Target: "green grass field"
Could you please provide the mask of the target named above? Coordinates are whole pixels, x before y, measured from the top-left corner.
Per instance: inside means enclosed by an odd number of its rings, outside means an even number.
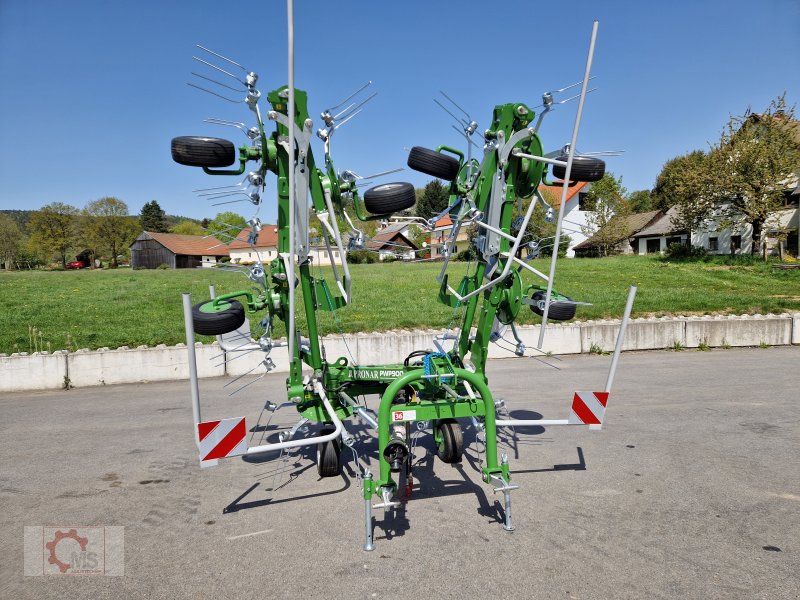
[[[121,269],[97,271],[35,272],[0,272],[0,353],[49,350],[167,344],[184,341],[181,292],[191,292],[195,302],[208,298],[208,284],[215,283],[218,294],[246,288],[249,282],[241,275],[207,269],[138,271]],[[578,307],[578,320],[620,317],[630,283],[639,287],[633,316],[658,316],[684,314],[728,314],[800,312],[800,271],[780,271],[758,262],[731,263],[724,258],[699,262],[666,262],[656,257],[627,256],[602,259],[566,259],[559,261],[555,289],[571,297],[594,305]],[[353,265],[353,304],[337,312],[338,321],[344,332],[375,331],[403,328],[445,328],[450,322],[454,311],[437,302],[439,263]],[[339,330],[330,313],[322,312],[321,327],[325,335]],[[451,279],[457,282],[467,266],[464,262],[451,264]],[[539,319],[524,306],[520,322],[533,323]],[[540,260],[531,264],[547,273],[548,262]],[[323,268],[322,273],[332,283],[330,272]],[[300,317],[298,325],[302,331],[306,323]],[[250,319],[257,322],[262,314]]]

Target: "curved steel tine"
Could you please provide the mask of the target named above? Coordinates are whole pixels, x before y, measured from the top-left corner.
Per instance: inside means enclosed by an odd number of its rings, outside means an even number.
[[[351,104],[337,114],[332,117],[335,120],[339,118],[344,114],[350,110],[355,106],[355,103],[351,103]]]
[[[214,196],[208,199],[214,200],[225,197],[228,197],[236,195],[249,195],[248,193],[242,190],[232,190],[229,192],[220,192],[213,195]]]
[[[197,57],[193,56],[192,58],[197,61],[210,67],[220,72],[229,76],[243,84],[245,87],[248,84],[237,77],[237,76],[209,62]]]
[[[334,126],[333,131],[337,130],[340,127],[356,116],[361,112],[362,112],[362,109],[360,109],[350,115],[339,123]]]
[[[227,231],[231,229],[238,228],[239,226],[240,225],[235,225],[228,223],[220,221],[215,220],[212,222],[226,227],[228,228],[222,231]]]
[[[577,86],[581,84],[582,80],[577,82],[556,90],[553,90],[549,93],[560,93],[567,90]],[[592,76],[586,81],[590,81],[596,78],[596,76]]]
[[[441,90],[440,89],[440,93],[448,100],[457,108],[467,117],[467,121],[468,123],[472,121],[472,119],[470,115],[459,105],[443,91]]]
[[[231,99],[199,86],[191,83],[186,84],[190,86],[218,97],[232,103],[241,103],[245,100],[233,100]]]
[[[202,192],[209,192],[215,190],[221,190],[233,188],[241,186],[247,180],[247,176],[239,183],[226,186],[222,186],[209,188],[204,188],[192,190],[193,193]]]
[[[198,197],[202,197],[207,198],[210,200],[216,200],[220,198],[227,197],[238,193],[243,191],[243,187],[242,189],[232,189],[220,191],[212,193],[199,194]]]
[[[222,83],[211,78],[195,72],[190,73],[195,76],[213,83],[225,88],[229,89],[233,91],[241,92],[245,92],[247,90],[243,88],[235,88],[226,84]]]
[[[211,206],[218,206],[235,203],[248,201],[250,200],[246,200],[243,199],[239,200],[234,200],[216,203],[211,204]]]
[[[210,199],[214,199],[235,193],[241,192],[248,186],[242,186],[238,185],[236,186],[231,186],[226,189],[220,189],[219,191],[206,193],[198,194],[199,197],[209,197]]]
[[[360,180],[368,180],[394,173],[399,172],[404,170],[404,168],[398,168],[389,170],[377,173],[369,176],[359,177]]]
[[[330,113],[330,112],[339,108],[372,84],[372,80],[370,80],[356,91],[351,94],[339,103],[325,110]]]
[[[240,128],[246,131],[247,130],[245,122],[236,122],[224,119],[211,117],[211,118],[204,119],[204,122],[207,122],[215,124],[228,125]]]
[[[556,104],[560,104],[558,105],[564,104],[581,96],[581,94],[579,93],[569,98],[553,103]],[[592,92],[597,90],[599,88],[593,88],[588,90],[587,90],[586,94],[588,94]]]
[[[239,129],[245,136],[252,140],[251,134],[251,130],[247,127],[245,123],[241,122],[236,122],[223,119],[215,118],[209,118],[204,120],[204,121],[212,124],[216,124],[220,125],[229,126]]]
[[[228,58],[205,47],[196,43],[197,47],[209,53],[230,63],[240,68],[247,73],[247,69],[238,63],[229,58]]]
[[[440,102],[434,98],[433,101],[452,117],[456,120],[456,122],[463,126],[469,125],[469,122],[466,121],[457,117],[448,109]]]
[[[360,112],[363,106],[379,94],[375,92],[361,102],[357,104],[352,108],[348,107],[351,112],[344,114],[341,114],[346,112],[342,111],[343,112],[336,116],[345,120],[339,125],[348,120]]]

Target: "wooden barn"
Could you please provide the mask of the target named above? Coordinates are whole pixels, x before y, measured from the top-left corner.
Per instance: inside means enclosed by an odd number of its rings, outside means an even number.
[[[151,232],[143,231],[130,246],[131,262],[131,268],[156,268],[163,264],[167,265],[171,268],[182,268],[213,267],[221,258],[229,256],[228,248],[215,238],[210,237]]]

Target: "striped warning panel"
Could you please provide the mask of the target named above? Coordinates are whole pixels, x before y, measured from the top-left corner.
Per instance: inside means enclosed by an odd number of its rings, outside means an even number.
[[[245,417],[206,422],[202,422],[198,424],[200,460],[205,461],[245,454],[247,449]]]
[[[603,421],[605,410],[609,396],[608,392],[575,391],[573,401],[568,421],[571,424],[600,425]]]

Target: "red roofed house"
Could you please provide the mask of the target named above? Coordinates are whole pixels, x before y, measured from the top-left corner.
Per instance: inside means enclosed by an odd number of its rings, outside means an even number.
[[[410,226],[406,223],[394,223],[377,231],[373,237],[367,242],[366,249],[372,251],[377,252],[379,256],[379,260],[383,260],[389,257],[399,258],[403,260],[413,260],[416,256],[416,252],[419,248],[405,235]]]
[[[430,258],[435,259],[444,256],[444,242],[448,240],[453,227],[453,223],[449,214],[446,214],[436,222],[433,230],[430,235],[429,244],[431,248],[431,253]],[[462,226],[451,249],[453,256],[467,249],[469,245],[469,235],[467,226]]]
[[[246,264],[253,263],[260,259],[264,263],[270,262],[278,258],[278,229],[276,225],[264,224],[253,247],[248,242],[250,232],[249,228],[243,230],[229,245],[231,261],[238,264]],[[313,244],[309,249],[309,254],[314,264],[323,266],[331,264],[326,247],[318,244]],[[341,259],[338,249],[332,246],[335,261],[340,265]]]
[[[244,229],[229,246],[231,262],[236,263],[254,263],[259,259],[265,263],[274,260],[278,255],[278,235],[277,226],[263,223],[262,228],[254,245],[250,246],[248,239],[251,232],[249,228]]]
[[[156,268],[163,264],[173,268],[211,267],[217,264],[218,259],[229,256],[228,248],[217,239],[213,237],[198,236],[151,232],[143,231],[130,246],[132,268]]]

